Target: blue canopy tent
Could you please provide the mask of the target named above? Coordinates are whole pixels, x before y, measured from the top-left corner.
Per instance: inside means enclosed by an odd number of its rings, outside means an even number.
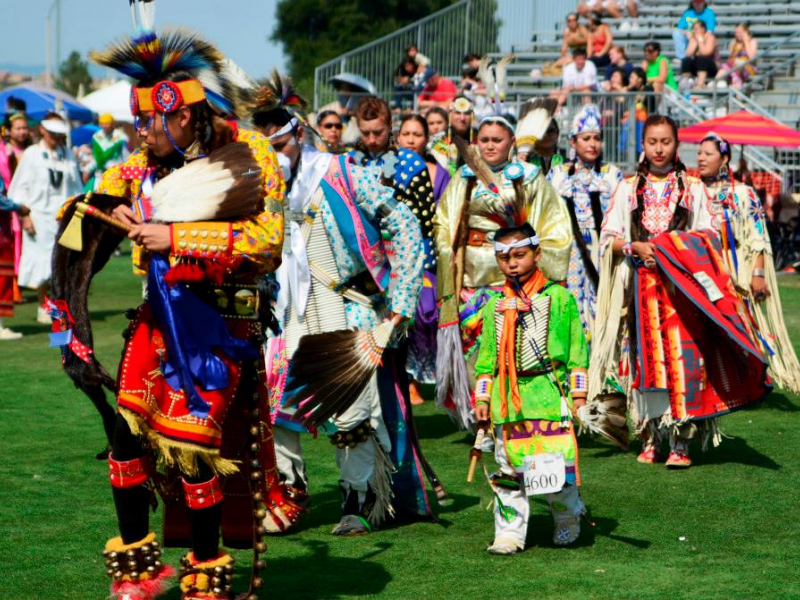
[[[92,124],[86,124],[71,130],[70,134],[71,138],[71,145],[75,147],[93,143],[92,142],[92,138],[94,133],[100,130],[100,127]]]
[[[8,98],[13,98],[24,101],[26,105],[26,114],[33,120],[41,120],[47,112],[56,110],[56,105],[59,104],[69,120],[85,123],[92,121],[93,117],[92,111],[83,105],[75,98],[64,92],[32,83],[26,83],[3,90],[0,94],[0,119],[4,119],[6,115]]]

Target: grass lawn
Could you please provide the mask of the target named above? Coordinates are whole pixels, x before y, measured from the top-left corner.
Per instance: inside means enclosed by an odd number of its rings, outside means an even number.
[[[314,505],[295,534],[269,540],[267,579],[262,597],[319,600],[376,597],[391,599],[433,598],[466,600],[507,597],[522,599],[661,599],[800,598],[798,502],[800,443],[799,398],[776,390],[760,408],[731,415],[721,422],[727,438],[721,447],[695,456],[696,466],[683,473],[635,463],[635,453],[624,453],[602,442],[583,438],[581,460],[584,496],[597,527],[585,528],[577,548],[560,550],[551,545],[552,525],[545,504],[536,501],[525,553],[515,557],[491,557],[484,552],[493,537],[492,514],[483,509],[491,499],[486,484],[465,482],[469,438],[427,402],[416,417],[424,448],[452,497],[452,505],[439,509],[439,523],[418,522],[351,539],[334,539],[328,532],[339,518],[339,496],[332,448],[325,438],[305,441]],[[65,599],[98,600],[107,596],[108,586],[101,554],[104,541],[117,533],[105,463],[92,458],[104,445],[101,424],[90,403],[61,372],[59,350],[48,348],[47,328],[34,322],[35,305],[28,302],[8,324],[26,335],[21,341],[0,344],[0,518],[0,597],[4,600]],[[141,288],[130,272],[128,257],[115,258],[95,282],[91,299],[97,353],[110,371],[119,359],[125,308],[136,306]],[[792,335],[800,334],[800,277],[782,278],[783,304]],[[238,573],[243,584],[248,575],[249,553],[241,552]],[[170,548],[166,557],[175,565],[181,550]],[[166,598],[180,598],[176,588]]]

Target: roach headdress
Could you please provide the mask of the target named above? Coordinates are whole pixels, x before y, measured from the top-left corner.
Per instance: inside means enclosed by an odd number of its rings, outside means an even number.
[[[258,126],[268,124],[278,125],[280,129],[271,135],[270,140],[296,130],[299,125],[310,128],[307,118],[308,103],[295,89],[290,78],[281,76],[277,70],[273,70],[270,79],[258,88],[252,96],[250,101],[245,104],[244,112],[250,115],[254,123]]]
[[[234,116],[247,91],[236,75],[236,67],[213,45],[195,33],[182,30],[166,31],[157,34],[154,27],[155,0],[129,0],[134,29],[131,35],[113,43],[103,51],[93,52],[89,55],[97,64],[111,68],[145,85],[133,85],[131,92],[131,112],[136,117],[141,112],[171,113],[183,106],[206,101],[220,116]],[[167,80],[170,75],[179,71],[188,72],[192,78],[187,80],[175,82]]]

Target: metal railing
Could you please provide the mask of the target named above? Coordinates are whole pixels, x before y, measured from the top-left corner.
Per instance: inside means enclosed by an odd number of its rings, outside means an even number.
[[[378,94],[387,99],[395,92],[395,74],[408,46],[414,44],[431,62],[431,66],[447,78],[457,80],[461,77],[463,56],[468,53],[484,54],[510,51],[531,41],[531,31],[543,31],[554,39],[567,13],[577,5],[577,0],[459,0],[452,5],[370,43],[350,51],[317,67],[315,73],[314,110],[318,110],[323,106],[337,100],[337,92],[330,82],[332,77],[345,73],[354,74],[363,77],[373,84]]]

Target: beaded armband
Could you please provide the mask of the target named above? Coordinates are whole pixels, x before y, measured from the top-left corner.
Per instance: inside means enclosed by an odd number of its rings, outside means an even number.
[[[129,488],[144,484],[149,478],[149,461],[146,456],[128,461],[116,461],[110,454],[108,459],[109,467],[109,475],[112,486],[116,488]]]
[[[572,393],[584,395],[588,392],[588,377],[586,371],[584,370],[573,369],[570,375],[570,388]]]
[[[172,223],[171,228],[171,251],[174,256],[186,256],[198,258],[213,258],[223,255],[230,255],[232,251],[232,228],[231,223],[223,222],[188,222],[184,223]]]
[[[475,390],[475,403],[479,402],[488,403],[491,397],[492,387],[492,377],[489,375],[481,375],[477,380]]]
[[[215,475],[212,479],[206,482],[195,484],[190,483],[185,480],[182,481],[184,491],[187,505],[190,509],[197,510],[211,507],[221,502],[223,498],[223,494],[218,477]]]
[[[622,247],[622,251],[623,255],[628,256],[632,256],[633,254],[632,243],[628,242]]]

